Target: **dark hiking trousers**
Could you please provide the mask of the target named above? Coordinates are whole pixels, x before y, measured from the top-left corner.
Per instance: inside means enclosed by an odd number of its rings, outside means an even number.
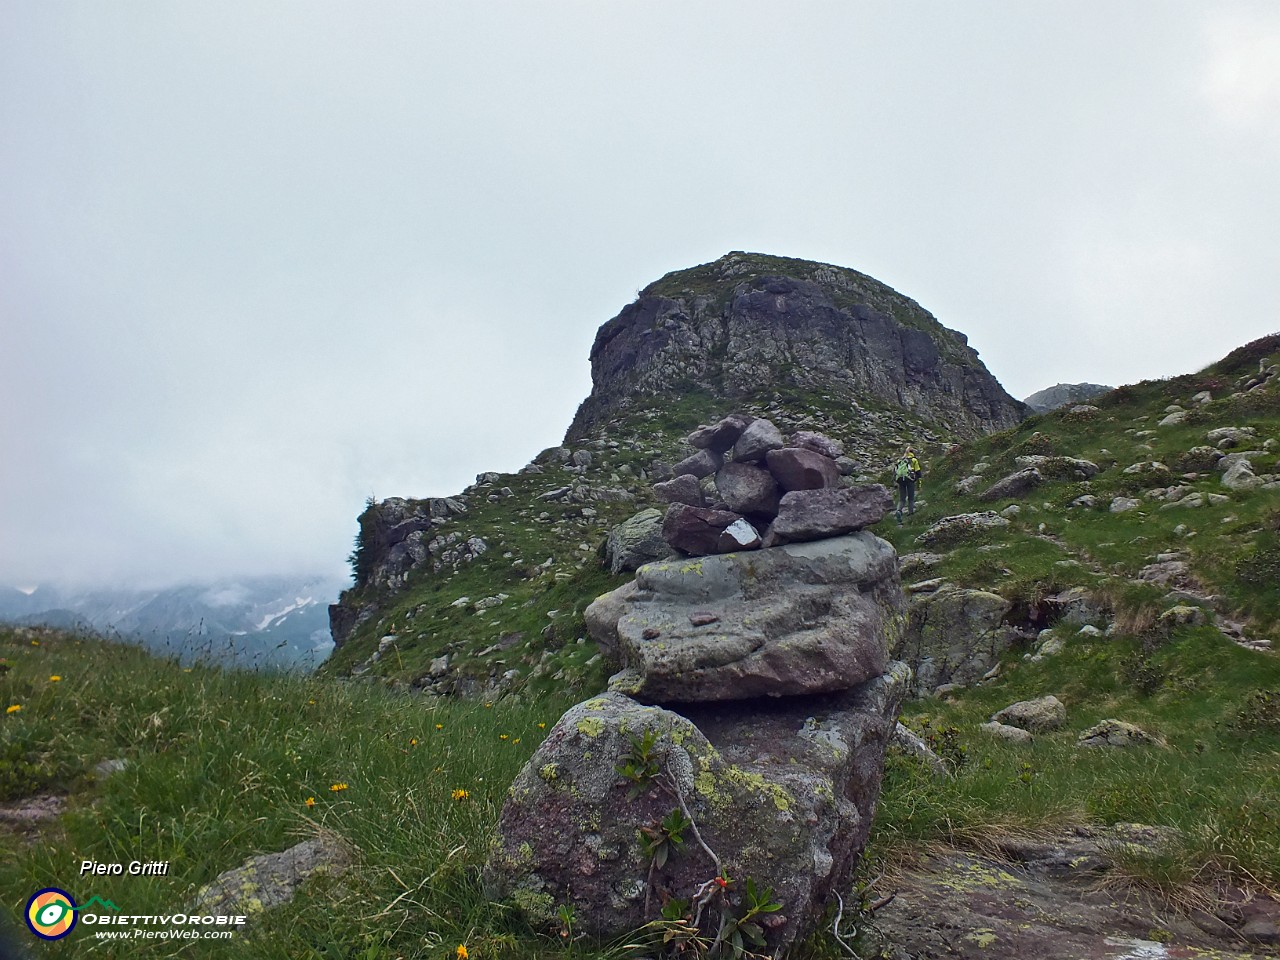
[[[904,510],[909,514],[914,514],[916,483],[915,479],[897,479],[898,496],[896,513],[900,523]]]

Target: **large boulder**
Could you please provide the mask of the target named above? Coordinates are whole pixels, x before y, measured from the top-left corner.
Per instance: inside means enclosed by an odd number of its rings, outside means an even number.
[[[645,563],[673,556],[673,552],[662,536],[664,515],[660,510],[650,508],[640,512],[611,529],[606,541],[605,560],[612,574],[616,575],[625,571],[633,571]]]
[[[1022,497],[1041,484],[1044,478],[1040,471],[1035,467],[1026,467],[1004,477],[985,490],[978,498],[985,502]]]
[[[1054,696],[1049,695],[1041,698],[1016,702],[995,713],[990,719],[994,722],[1018,727],[1031,732],[1037,732],[1055,729],[1066,723],[1066,706]]]
[[[1221,479],[1222,485],[1230,489],[1240,491],[1253,489],[1262,486],[1265,481],[1253,474],[1251,462],[1247,459],[1239,459],[1226,470]]]
[[[1090,479],[1100,472],[1099,466],[1090,460],[1062,456],[1024,455],[1015,458],[1015,465],[1019,470],[1031,468],[1038,470],[1043,477],[1051,477],[1057,479],[1080,480]]]
[[[632,582],[595,600],[586,610],[587,627],[607,658],[626,670],[626,691],[643,702],[716,701],[826,693],[849,688],[883,671],[888,660],[886,638],[902,603],[896,553],[888,543],[865,531],[847,536],[744,553],[653,563],[641,568]]]
[[[840,478],[839,470],[834,460],[812,450],[793,447],[767,451],[766,458],[769,471],[784,491],[821,489],[838,486]]]
[[[1163,747],[1167,746],[1166,742],[1160,737],[1130,723],[1109,717],[1081,733],[1077,739],[1077,746],[1086,748],[1099,747],[1119,748],[1148,746]]]
[[[914,672],[910,693],[916,697],[926,697],[943,684],[969,685],[978,681],[999,662],[1001,654],[1010,648],[1019,635],[1003,622],[1011,607],[1010,601],[992,593],[948,586],[933,593],[917,595],[909,607],[903,629],[891,651],[893,657],[908,662]]]
[[[985,511],[944,517],[916,538],[916,542],[926,546],[942,547],[981,539],[991,532],[1009,527],[1010,521],[992,511]]]
[[[662,902],[674,897],[692,904],[701,892],[714,891],[698,919],[702,936],[713,939],[724,914],[740,908],[749,879],[759,891],[769,887],[781,910],[762,916],[763,953],[777,955],[799,941],[824,911],[833,892],[847,889],[858,856],[866,841],[880,788],[884,748],[894,729],[906,668],[896,668],[845,692],[819,699],[704,705],[674,711],[641,704],[619,693],[607,693],[574,707],[561,718],[512,785],[500,819],[499,834],[485,873],[490,894],[514,903],[535,927],[554,928],[558,904],[570,903],[578,931],[604,939],[627,934],[658,917]],[[644,831],[656,836],[678,811],[692,820],[659,863]],[[714,882],[717,877],[732,878],[725,889]]]
[[[878,484],[857,487],[792,491],[783,495],[766,543],[770,546],[783,543],[807,541],[842,535],[859,530],[879,522],[893,507],[893,498],[886,488]]]

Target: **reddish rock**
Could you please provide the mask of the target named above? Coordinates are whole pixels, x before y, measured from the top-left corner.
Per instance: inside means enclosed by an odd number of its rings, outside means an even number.
[[[668,503],[681,503],[701,507],[705,505],[705,501],[698,478],[691,474],[684,474],[671,480],[654,484],[653,491],[660,501]]]
[[[669,507],[664,519],[662,534],[667,543],[686,554],[701,556],[720,552],[720,537],[724,530],[742,518],[736,513],[674,503]]]
[[[789,445],[793,447],[811,450],[834,460],[844,455],[845,451],[843,443],[827,436],[813,431],[797,431],[790,439]]]
[[[883,485],[875,484],[849,488],[788,491],[781,499],[778,514],[771,526],[766,546],[815,540],[842,535],[862,529],[879,521],[893,508],[893,497]]]
[[[837,487],[840,477],[839,470],[833,460],[811,450],[793,447],[769,451],[766,456],[769,470],[784,491],[810,490]]]

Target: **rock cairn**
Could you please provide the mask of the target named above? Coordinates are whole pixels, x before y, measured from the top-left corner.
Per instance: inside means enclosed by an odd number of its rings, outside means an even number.
[[[769,421],[731,416],[690,436],[697,451],[663,488],[691,499],[713,475],[717,494],[710,506],[673,499],[667,515],[685,557],[644,564],[632,582],[597,599],[586,611],[587,626],[604,654],[620,667],[606,692],[567,711],[510,788],[486,875],[493,895],[514,902],[533,924],[553,927],[559,907],[570,904],[577,929],[606,939],[627,934],[666,913],[678,913],[708,941],[750,923],[747,949],[776,956],[804,938],[835,892],[847,886],[870,829],[881,781],[885,746],[893,733],[910,671],[887,654],[903,604],[895,550],[861,526],[881,518],[888,508],[886,491],[856,494],[836,486],[832,440],[798,433],[788,448]],[[740,522],[753,533],[726,553],[722,536]],[[753,895],[780,906],[749,917]]]
[[[696,451],[672,467],[672,478],[654,485],[656,497],[669,504],[662,525],[663,540],[684,555],[700,556],[824,539],[856,531],[879,521],[892,507],[892,497],[883,485],[841,486],[843,446],[839,441],[812,431],[798,431],[787,440],[770,420],[734,413],[711,425],[702,425],[686,438]]]

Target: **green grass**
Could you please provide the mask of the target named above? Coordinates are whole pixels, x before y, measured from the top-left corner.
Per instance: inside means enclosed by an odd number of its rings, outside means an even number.
[[[954,779],[938,779],[914,759],[891,756],[871,848],[872,857],[890,858],[921,844],[949,841],[980,845],[995,832],[1038,833],[1073,822],[1137,822],[1178,828],[1183,838],[1170,861],[1147,866],[1187,883],[1206,873],[1280,888],[1280,817],[1273,802],[1280,789],[1280,694],[1263,704],[1257,693],[1280,689],[1280,660],[1240,649],[1207,628],[1180,630],[1168,644],[1147,656],[1155,683],[1150,694],[1135,684],[1126,664],[1142,654],[1137,640],[1072,637],[1062,655],[1031,664],[1012,654],[998,683],[973,689],[956,699],[917,701],[904,708],[904,722],[946,744],[950,756],[961,758]],[[1068,722],[1061,730],[1037,735],[1033,744],[1018,747],[989,737],[976,728],[1008,703],[1050,694],[1057,696],[1068,708]],[[1074,745],[1079,733],[1108,716],[1127,720],[1165,737],[1169,749],[1081,749]]]
[[[330,957],[451,956],[463,942],[478,956],[535,956],[561,948],[541,939],[485,897],[479,874],[506,789],[566,705],[557,701],[513,702],[431,701],[385,691],[375,685],[182,667],[127,646],[44,633],[35,647],[27,638],[3,631],[0,652],[10,668],[0,676],[0,701],[22,710],[0,715],[0,756],[20,755],[23,764],[0,766],[0,795],[7,799],[43,792],[70,792],[69,811],[33,843],[8,835],[0,844],[0,885],[5,913],[16,928],[29,895],[43,886],[61,886],[83,901],[95,893],[136,914],[181,911],[201,885],[258,853],[278,851],[325,830],[346,840],[357,854],[357,867],[344,879],[309,883],[303,895],[227,945],[191,943],[175,953],[173,945],[132,943],[99,946],[81,928],[40,955]],[[80,859],[114,862],[168,860],[169,876],[79,879]],[[126,758],[129,768],[101,782],[89,776],[95,762]],[[468,790],[467,799],[453,800],[454,790]]]

